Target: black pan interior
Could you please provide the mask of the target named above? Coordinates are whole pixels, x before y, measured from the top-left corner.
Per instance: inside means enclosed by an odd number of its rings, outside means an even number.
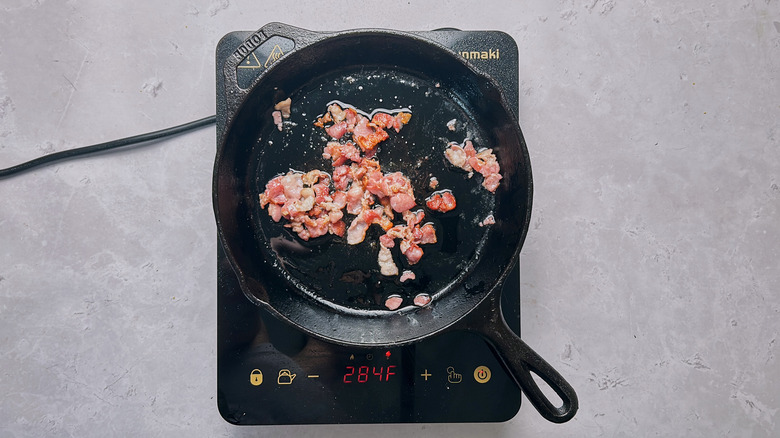
[[[336,36],[300,49],[281,59],[255,84],[234,117],[219,151],[215,179],[216,208],[220,232],[249,297],[269,305],[298,326],[335,341],[371,344],[407,342],[450,324],[464,315],[494,288],[515,258],[527,230],[531,197],[530,168],[521,132],[494,83],[473,71],[452,53],[428,43],[405,36],[367,33]],[[332,170],[330,163],[321,156],[327,139],[323,131],[312,124],[330,102],[337,100],[367,110],[409,108],[413,115],[408,125],[381,144],[377,156],[385,172],[402,171],[412,180],[418,205],[433,191],[427,186],[431,175],[439,178],[439,189],[451,189],[458,200],[458,208],[446,214],[426,212],[426,221],[432,221],[437,229],[438,244],[422,246],[425,253],[421,262],[411,267],[405,265],[405,258],[394,252],[397,266],[414,270],[418,279],[405,284],[379,274],[377,262],[379,227],[372,226],[363,244],[351,246],[336,236],[325,236],[304,242],[279,223],[274,223],[259,206],[258,197],[270,178],[288,171]],[[481,187],[481,175],[469,179],[464,172],[449,165],[442,155],[449,141],[462,142],[466,137],[473,140],[477,148],[492,147],[501,164],[504,178],[495,196]],[[409,306],[399,312],[381,311],[385,296],[397,293],[410,298],[421,291],[434,295],[434,305],[422,313]],[[288,97],[292,98],[292,115],[280,133],[272,121],[273,104]],[[477,224],[491,212],[498,222],[489,228]],[[456,132],[448,131],[447,121],[456,119]],[[343,325],[349,320],[343,333],[329,325]]]
[[[293,102],[291,118],[281,133],[272,125],[266,124],[255,146],[257,170],[250,197],[263,191],[268,180],[291,169],[304,172],[315,169],[331,172],[331,162],[321,157],[327,139],[322,128],[315,127],[312,123],[334,98],[366,110],[408,108],[413,114],[411,121],[398,133],[391,131],[391,137],[380,145],[376,156],[386,172],[402,171],[412,182],[419,208],[424,208],[425,199],[435,191],[429,184],[431,176],[440,180],[437,190],[450,189],[456,195],[459,205],[455,210],[445,213],[426,211],[425,222],[432,222],[437,230],[438,243],[422,246],[426,254],[419,263],[410,266],[396,245],[392,250],[398,269],[410,269],[416,274],[415,280],[402,283],[395,277],[382,276],[378,271],[377,255],[379,250],[378,239],[383,230],[377,226],[371,226],[363,244],[347,245],[346,238],[329,235],[304,242],[283,225],[286,221],[274,222],[254,203],[257,239],[269,242],[266,256],[277,259],[280,267],[294,279],[302,290],[329,303],[353,309],[384,309],[384,299],[393,294],[405,296],[408,305],[417,293],[440,294],[457,278],[469,272],[487,229],[477,224],[493,210],[495,196],[480,186],[481,176],[468,178],[465,172],[446,163],[443,153],[449,141],[462,142],[467,135],[479,146],[485,137],[459,100],[437,85],[408,73],[392,71],[381,65],[332,71],[314,79],[289,95]],[[447,127],[447,122],[456,118],[458,129],[452,133]],[[395,223],[404,223],[398,214]],[[346,223],[354,217],[347,214]]]

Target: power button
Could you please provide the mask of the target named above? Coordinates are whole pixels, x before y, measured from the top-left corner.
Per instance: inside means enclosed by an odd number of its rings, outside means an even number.
[[[474,379],[479,383],[487,383],[491,378],[491,373],[490,369],[486,366],[478,366],[474,372]]]

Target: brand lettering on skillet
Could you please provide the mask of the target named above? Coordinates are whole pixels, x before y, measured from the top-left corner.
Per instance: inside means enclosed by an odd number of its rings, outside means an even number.
[[[251,52],[262,42],[262,38],[258,34],[253,34],[249,39],[245,41],[234,51],[233,56],[237,61],[241,61]]]
[[[490,49],[486,51],[459,51],[460,55],[469,60],[475,60],[480,59],[484,60],[495,59],[499,59],[500,56],[499,49]]]

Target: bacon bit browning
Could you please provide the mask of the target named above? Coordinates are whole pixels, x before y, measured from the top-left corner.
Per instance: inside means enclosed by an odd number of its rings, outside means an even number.
[[[402,274],[399,279],[399,281],[403,283],[404,282],[408,280],[413,280],[417,277],[416,276],[413,271],[408,270],[404,270]]]
[[[326,113],[316,121],[315,121],[314,125],[318,127],[323,128],[325,123],[328,123],[333,121],[331,114],[329,112],[327,113]]]
[[[381,128],[393,128],[397,132],[399,132],[404,124],[408,123],[411,118],[411,113],[400,112],[393,116],[389,114],[380,112],[375,114],[371,119],[371,123]]]
[[[360,114],[353,108],[342,109],[340,105],[334,103],[328,106],[328,111],[322,116],[318,118],[314,125],[325,129],[326,133],[337,141],[347,134],[351,134],[354,142],[366,153],[372,153],[378,144],[390,137],[384,129],[393,128],[396,132],[400,131],[403,125],[408,123],[411,118],[411,113],[399,112],[394,115],[382,112],[375,113],[371,119]],[[332,122],[332,125],[327,125]]]
[[[290,108],[291,106],[291,98],[288,98],[275,104],[274,109],[278,111],[280,111],[282,117],[285,118],[289,118],[291,114]]]
[[[447,190],[441,190],[443,191],[434,192],[427,200],[426,205],[429,209],[443,213],[453,210],[456,206],[456,200],[454,196],[451,191]]]
[[[373,151],[379,143],[389,138],[389,136],[385,130],[375,125],[369,123],[368,119],[361,116],[358,123],[352,130],[353,138],[363,151],[366,152]]]
[[[434,190],[438,187],[439,183],[438,179],[435,177],[431,177],[430,180],[429,184],[429,188],[434,189]]]
[[[465,140],[465,146],[462,147],[455,143],[450,143],[448,148],[445,151],[445,156],[450,163],[468,172],[474,170],[480,173],[484,178],[482,184],[488,191],[494,193],[503,177],[500,173],[500,166],[495,155],[493,154],[492,149],[483,149],[477,152],[470,140]]]
[[[449,131],[455,131],[456,129],[456,124],[457,120],[455,119],[451,119],[451,120],[447,122],[447,127]]]

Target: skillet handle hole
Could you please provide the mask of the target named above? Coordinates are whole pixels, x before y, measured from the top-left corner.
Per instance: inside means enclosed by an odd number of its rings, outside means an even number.
[[[529,369],[529,373],[530,373],[536,385],[547,400],[554,406],[558,409],[562,409],[564,404],[562,398],[554,391],[552,387],[545,382],[542,378],[533,371]]]

